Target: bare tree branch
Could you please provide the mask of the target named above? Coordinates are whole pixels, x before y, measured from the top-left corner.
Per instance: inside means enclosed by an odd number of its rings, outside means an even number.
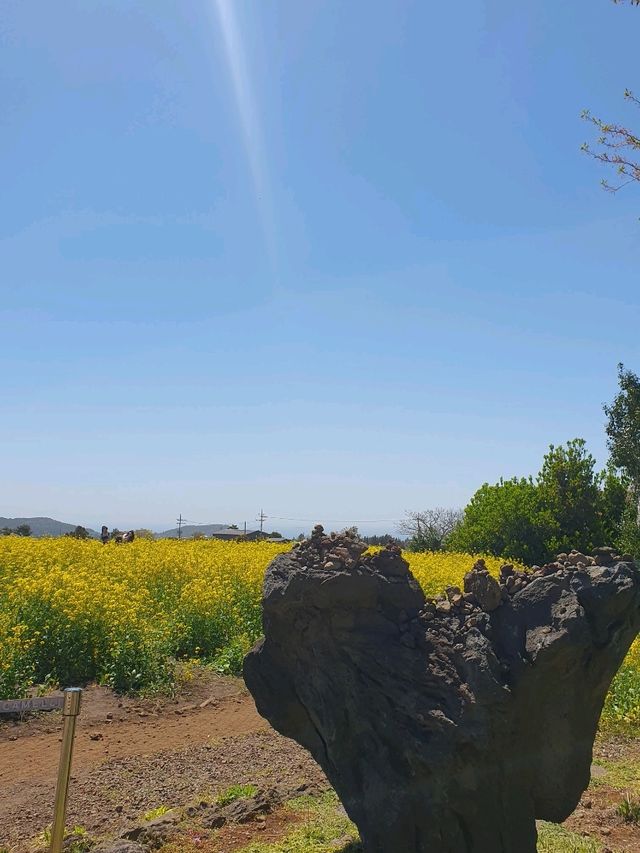
[[[606,179],[601,182],[606,191],[616,192],[623,187],[635,181],[640,182],[640,137],[621,125],[608,123],[592,115],[589,110],[585,110],[582,115],[583,119],[593,124],[600,131],[600,135],[595,144],[600,147],[595,149],[587,142],[582,145],[581,150],[598,161],[615,168],[617,173],[623,180],[615,185],[610,184]],[[624,96],[626,100],[633,102],[636,106],[640,106],[640,101],[630,90],[626,90]],[[640,0],[633,0],[634,5],[640,5]],[[637,153],[638,159],[633,156]],[[625,154],[619,153],[625,150]]]
[[[606,179],[602,180],[603,188],[610,192],[616,192],[630,183],[640,182],[640,160],[635,160],[632,155],[624,156],[618,153],[609,154],[606,148],[615,152],[623,150],[634,152],[640,152],[640,138],[625,127],[620,125],[607,123],[596,117],[592,116],[589,110],[584,110],[582,117],[596,126],[601,134],[596,143],[602,150],[594,150],[589,143],[585,143],[580,147],[583,152],[597,160],[616,169],[618,175],[625,179],[616,185],[610,184]],[[626,100],[633,102],[636,106],[640,106],[640,100],[634,96],[632,92],[627,89],[624,95]],[[640,6],[640,0],[628,0],[629,4],[633,6]],[[624,5],[627,0],[612,0],[616,5]]]
[[[440,550],[445,544],[446,540],[462,521],[463,511],[459,509],[436,507],[437,508],[420,511],[405,511],[405,518],[399,523],[398,528],[401,532],[413,539],[420,540],[430,550]]]

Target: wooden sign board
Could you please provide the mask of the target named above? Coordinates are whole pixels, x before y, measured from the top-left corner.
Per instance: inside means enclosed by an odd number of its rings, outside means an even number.
[[[16,700],[4,700],[0,701],[0,714],[22,714],[37,711],[49,711],[62,709],[64,702],[64,697],[60,696],[58,697],[36,697],[28,699]]]

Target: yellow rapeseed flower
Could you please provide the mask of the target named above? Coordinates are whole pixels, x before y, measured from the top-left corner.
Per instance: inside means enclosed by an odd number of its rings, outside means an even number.
[[[123,690],[141,690],[165,686],[173,676],[176,660],[191,662],[196,658],[217,661],[226,672],[237,668],[245,651],[261,632],[261,591],[265,570],[272,558],[291,546],[260,542],[185,541],[140,539],[122,546],[68,538],[50,539],[0,537],[0,699],[22,694],[34,682],[51,681],[67,684],[98,680]],[[428,595],[435,595],[449,585],[459,585],[476,558],[466,554],[444,553],[405,554],[417,580]],[[629,654],[621,678],[640,673],[640,642],[635,642]],[[622,708],[620,715],[640,717],[640,709],[618,700],[615,686],[607,707]],[[493,557],[485,557],[488,569],[496,575],[502,561]]]

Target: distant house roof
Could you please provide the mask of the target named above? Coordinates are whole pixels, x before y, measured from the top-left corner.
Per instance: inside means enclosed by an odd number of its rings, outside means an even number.
[[[211,537],[214,538],[226,539],[245,538],[249,539],[266,538],[267,534],[258,530],[247,530],[245,534],[244,529],[229,528],[225,528],[212,532]]]

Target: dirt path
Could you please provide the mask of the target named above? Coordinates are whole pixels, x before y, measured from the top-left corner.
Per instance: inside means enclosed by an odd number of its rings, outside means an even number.
[[[275,734],[258,714],[251,698],[238,680],[218,678],[209,674],[176,700],[144,701],[120,699],[101,687],[87,690],[77,731],[73,765],[68,825],[80,824],[93,833],[114,833],[149,810],[162,805],[171,807],[214,796],[216,791],[231,784],[262,783],[275,779],[326,784],[319,769],[299,746]],[[0,845],[8,845],[11,853],[20,853],[33,849],[30,843],[50,822],[60,745],[61,719],[58,713],[0,725]]]
[[[215,742],[221,738],[242,735],[266,729],[267,725],[257,713],[250,697],[243,695],[236,698],[228,698],[200,709],[190,709],[174,715],[143,712],[144,716],[134,720],[122,719],[87,722],[79,718],[74,749],[73,768],[76,773],[96,766],[108,760],[150,755],[161,750],[173,750],[195,745]],[[32,734],[28,731],[13,735],[17,740],[0,740],[0,786],[54,779],[57,771],[60,749],[60,727],[52,723],[50,731],[40,734]]]

